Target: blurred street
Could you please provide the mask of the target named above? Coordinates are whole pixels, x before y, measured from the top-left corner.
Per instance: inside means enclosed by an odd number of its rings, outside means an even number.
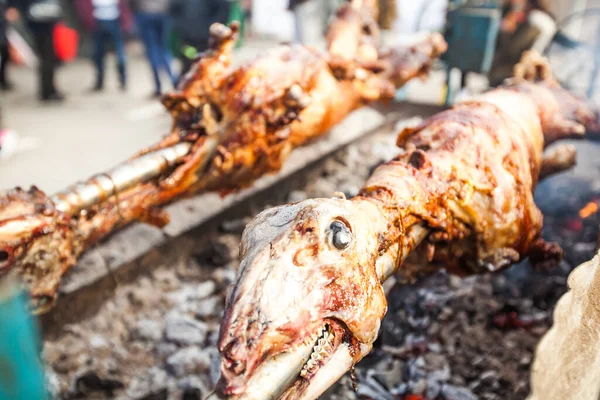
[[[103,171],[123,161],[138,151],[156,141],[170,129],[170,118],[158,100],[150,97],[153,87],[150,69],[144,57],[140,43],[134,42],[129,45],[128,90],[124,93],[119,90],[114,55],[110,54],[106,61],[107,71],[105,92],[91,93],[95,77],[91,61],[81,58],[60,68],[58,72],[58,87],[68,98],[63,104],[43,104],[38,101],[36,89],[37,78],[33,69],[10,66],[10,80],[15,83],[15,91],[3,92],[0,97],[3,126],[15,130],[21,137],[34,138],[35,148],[18,153],[0,164],[0,190],[20,186],[27,188],[33,184],[48,193],[53,193],[69,185]],[[441,100],[441,90],[445,74],[437,70],[426,82],[418,80],[407,85],[406,96],[414,101],[435,103]],[[235,50],[234,63],[253,58],[261,52],[276,45],[273,40],[248,40],[242,48]],[[165,76],[163,82],[165,90],[169,89],[168,80]]]
[[[119,90],[113,54],[107,57],[106,91],[98,93],[91,92],[95,78],[93,65],[89,60],[81,59],[59,68],[57,85],[65,94],[68,100],[59,104],[43,104],[38,101],[35,70],[10,65],[10,80],[15,83],[15,91],[2,93],[0,97],[3,125],[16,131],[22,137],[36,138],[35,149],[17,153],[0,165],[0,189],[7,189],[16,186],[28,187],[33,184],[50,193],[109,168],[126,159],[144,147],[153,143],[170,129],[170,119],[159,100],[150,97],[153,90],[151,72],[139,43],[134,42],[128,47],[129,63],[128,68],[129,88],[125,94]],[[258,51],[274,44],[270,42],[254,41],[235,52],[236,62],[254,56]],[[168,80],[165,76],[162,83],[169,91]]]

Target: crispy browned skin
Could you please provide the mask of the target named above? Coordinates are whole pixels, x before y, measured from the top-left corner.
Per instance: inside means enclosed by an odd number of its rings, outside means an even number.
[[[416,128],[405,129],[397,136],[402,155],[376,169],[357,196],[351,199],[339,198],[311,199],[266,210],[247,226],[242,238],[240,268],[229,297],[220,332],[219,349],[223,357],[219,393],[244,398],[244,394],[259,392],[269,378],[265,371],[289,371],[274,390],[285,399],[314,399],[370,351],[387,306],[382,283],[397,270],[410,278],[442,267],[461,274],[495,271],[528,256],[534,265],[558,261],[562,255],[560,247],[541,241],[542,214],[533,201],[533,193],[541,171],[572,164],[559,162],[556,156],[543,158],[544,145],[554,140],[583,133],[590,120],[583,114],[572,109],[586,110],[585,105],[548,78],[534,83],[519,79],[433,116]],[[303,357],[305,343],[314,344],[316,350]],[[327,339],[318,339],[324,329],[328,332]],[[573,104],[575,108],[559,106],[566,103]],[[309,360],[299,366],[297,360]]]
[[[5,270],[12,265],[21,270],[34,271],[27,283],[33,298],[55,298],[60,278],[84,250],[119,227],[133,221],[149,222],[160,227],[168,223],[168,216],[158,207],[181,197],[204,191],[230,192],[250,185],[262,175],[279,170],[292,149],[324,134],[353,110],[369,102],[391,98],[396,88],[412,78],[426,74],[435,59],[447,48],[441,36],[436,34],[416,46],[382,50],[377,46],[378,28],[374,21],[378,10],[368,2],[352,1],[341,7],[328,33],[328,52],[322,53],[314,49],[294,44],[281,46],[236,69],[230,68],[232,50],[237,38],[237,25],[225,26],[218,24],[212,26],[210,49],[200,57],[176,92],[164,96],[163,102],[173,117],[173,129],[163,140],[134,157],[184,141],[190,143],[192,148],[186,159],[167,175],[149,183],[141,184],[78,214],[66,216],[57,212],[47,217],[28,209],[21,215],[4,213],[0,208],[0,223],[15,225],[25,215],[36,223],[42,233],[25,240],[15,240],[10,232],[0,234],[0,248],[12,256],[1,264]],[[57,227],[60,220],[71,232],[62,236],[46,235]],[[0,201],[8,203],[14,200],[10,193],[0,197]],[[32,254],[33,250],[54,256],[42,258]],[[31,246],[32,241],[41,243],[36,247]],[[36,192],[35,199],[45,196]]]
[[[545,78],[534,83],[517,77],[499,88],[436,115],[416,128],[407,129],[400,133],[397,142],[404,150],[404,155],[376,170],[360,194],[382,203],[389,223],[383,243],[393,243],[413,224],[425,225],[431,232],[421,250],[425,252],[428,268],[434,269],[442,265],[456,272],[466,273],[496,270],[529,255],[533,263],[542,265],[561,256],[559,247],[545,243],[539,238],[543,217],[533,201],[533,193],[538,179],[566,169],[575,164],[575,151],[572,146],[559,145],[542,155],[543,147],[563,138],[582,136],[586,131],[595,132],[599,131],[598,116],[586,103],[561,87],[546,70],[546,64],[536,76]],[[520,69],[532,64],[539,69],[539,60],[527,54],[517,68],[517,76]]]
[[[42,307],[52,299],[45,298],[47,294],[53,295],[56,290],[56,284],[69,267],[76,262],[75,255],[81,251],[75,233],[76,225],[72,220],[55,209],[53,204],[43,192],[39,191],[36,187],[32,187],[29,191],[25,192],[20,187],[9,191],[0,197],[0,276],[11,268],[15,268],[22,278],[26,285],[36,288],[39,298],[38,304]]]
[[[544,111],[543,105],[539,110],[529,96],[504,89],[496,89],[478,99],[460,104],[431,118],[415,129],[407,129],[399,135],[398,144],[406,151],[399,158],[378,168],[361,191],[361,195],[380,204],[389,226],[381,240],[383,252],[390,243],[395,243],[412,225],[420,224],[432,231],[426,240],[433,246],[428,248],[429,268],[436,268],[436,264],[451,269],[472,272],[494,270],[519,260],[522,255],[527,255],[537,242],[542,224],[542,215],[533,202],[533,191],[540,171],[544,139],[540,116]]]

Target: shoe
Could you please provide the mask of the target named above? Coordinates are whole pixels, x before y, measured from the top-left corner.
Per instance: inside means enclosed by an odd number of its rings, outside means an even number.
[[[61,94],[56,92],[49,95],[43,96],[41,98],[42,101],[47,102],[61,102],[65,100],[65,97]]]
[[[152,100],[157,99],[159,99],[161,97],[161,93],[159,92],[155,92],[151,94],[149,98]]]
[[[103,91],[103,85],[96,84],[90,91],[91,92],[95,93]]]

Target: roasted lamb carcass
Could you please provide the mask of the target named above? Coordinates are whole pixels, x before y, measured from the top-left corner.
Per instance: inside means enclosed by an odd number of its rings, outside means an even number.
[[[544,163],[543,151],[546,137],[551,140],[585,131],[578,113],[557,106],[563,98],[576,99],[551,80],[532,82],[517,79],[505,85],[434,116],[417,127],[403,130],[397,139],[402,155],[376,169],[357,197],[350,199],[339,197],[307,200],[266,210],[248,225],[243,235],[241,249],[242,261],[228,301],[220,332],[219,349],[222,355],[222,376],[215,397],[242,399],[315,399],[371,350],[387,307],[382,282],[398,271],[409,277],[443,267],[462,274],[495,271],[528,256],[533,263],[543,264],[560,259],[561,249],[540,239],[542,216],[533,200],[533,192]],[[548,161],[557,164],[555,156]],[[577,107],[585,108],[580,100]]]
[[[409,47],[386,49],[378,47],[377,9],[371,1],[354,0],[343,5],[332,22],[328,34],[328,51],[324,52],[298,45],[283,45],[236,69],[230,67],[232,49],[237,38],[237,25],[225,26],[217,24],[210,28],[210,49],[201,56],[175,92],[164,97],[162,101],[173,117],[173,129],[162,141],[138,154],[125,164],[108,173],[102,174],[49,198],[37,190],[31,195],[31,204],[21,214],[0,209],[0,250],[10,256],[0,259],[0,268],[30,271],[25,280],[34,299],[55,299],[60,278],[86,248],[119,227],[133,221],[142,221],[162,226],[168,222],[168,216],[158,207],[186,195],[206,191],[230,192],[249,185],[263,174],[278,170],[292,149],[324,134],[351,111],[370,102],[391,98],[395,88],[412,78],[426,74],[434,60],[445,50],[446,45],[440,35],[434,34],[423,42]],[[61,236],[48,227],[28,237],[22,235],[32,227],[31,220],[46,226],[61,226]],[[11,211],[14,198],[9,191],[0,200]],[[39,203],[49,204],[52,213],[44,214],[34,206]],[[22,193],[18,201],[26,201],[27,195]]]
[[[175,123],[173,139],[180,140],[182,130],[190,136],[199,155],[194,161],[178,168],[164,187],[177,187],[177,191],[217,190],[222,191],[235,190],[248,185],[265,173],[278,170],[291,150],[323,134],[340,121],[351,111],[369,102],[391,98],[396,88],[412,78],[426,74],[433,61],[447,48],[440,35],[433,35],[424,42],[408,47],[388,50],[377,48],[377,27],[372,21],[372,10],[364,4],[359,7],[353,2],[342,7],[331,24],[328,34],[328,52],[324,54],[308,47],[293,44],[278,47],[253,63],[242,67],[211,82],[203,82],[195,77],[206,75],[205,70],[218,71],[228,66],[228,58],[219,53],[232,45],[236,33],[219,26],[218,50],[201,59],[179,92],[166,96],[163,101],[174,117]]]

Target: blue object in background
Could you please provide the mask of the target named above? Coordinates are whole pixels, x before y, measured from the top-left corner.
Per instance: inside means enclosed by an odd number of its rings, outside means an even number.
[[[47,400],[44,375],[39,355],[40,347],[38,325],[29,312],[28,299],[13,274],[0,277],[0,400]]]
[[[463,7],[448,13],[447,30],[445,37],[448,43],[448,50],[442,57],[447,63],[449,68],[457,68],[463,72],[476,72],[486,74],[490,70],[495,50],[496,40],[498,34],[501,16],[500,10],[496,8],[487,8]]]
[[[463,7],[459,5],[448,12],[445,36],[449,49],[441,57],[446,64],[447,72],[447,90],[445,104],[451,104],[455,95],[455,91],[451,84],[450,78],[452,69],[458,69],[461,73],[461,89],[463,86],[468,72],[487,74],[491,68],[494,56],[496,43],[501,19],[501,11],[498,4],[494,1],[484,1],[481,6],[468,5]]]

